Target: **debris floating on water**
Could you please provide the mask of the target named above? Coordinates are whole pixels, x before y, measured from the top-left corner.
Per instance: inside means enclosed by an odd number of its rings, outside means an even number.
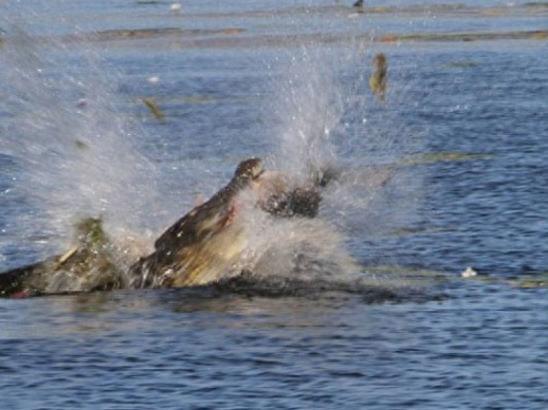
[[[179,12],[181,11],[182,7],[180,3],[172,3],[170,6],[170,11],[175,12]]]
[[[155,84],[159,82],[159,77],[157,76],[152,76],[148,78],[147,81],[152,84]]]
[[[387,81],[387,61],[386,57],[383,53],[379,53],[374,56],[373,63],[374,70],[369,79],[369,85],[371,90],[373,94],[377,96],[381,101],[384,100],[385,96]]]
[[[518,288],[525,289],[548,288],[548,273],[545,273],[537,275],[533,276],[534,275],[529,275],[525,277],[520,280],[513,283],[514,286]]]
[[[461,273],[461,277],[465,278],[469,278],[474,277],[478,275],[478,272],[475,270],[470,266],[469,266]]]
[[[142,99],[143,102],[152,114],[159,120],[163,120],[165,117],[164,113],[161,110],[157,104],[154,98],[148,97]]]
[[[89,147],[86,143],[79,139],[76,139],[75,142],[76,147],[81,150],[84,150],[89,148]]]

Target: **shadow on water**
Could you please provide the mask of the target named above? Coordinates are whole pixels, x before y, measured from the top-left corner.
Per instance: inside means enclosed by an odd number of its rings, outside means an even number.
[[[176,311],[186,312],[195,311],[217,311],[222,312],[236,308],[241,303],[246,303],[257,299],[274,301],[279,300],[282,304],[287,300],[300,300],[300,303],[317,302],[326,306],[340,304],[350,300],[363,304],[422,302],[438,300],[448,297],[444,291],[450,282],[448,278],[441,274],[421,273],[410,269],[408,273],[382,277],[378,276],[367,279],[361,275],[351,279],[329,280],[322,279],[306,280],[273,275],[259,278],[245,272],[240,276],[226,279],[212,285],[196,286],[187,288],[167,289],[131,290],[53,295],[43,298],[59,302],[63,302],[75,312],[90,313],[106,313],[121,306],[125,309],[138,310],[147,305],[169,306]]]

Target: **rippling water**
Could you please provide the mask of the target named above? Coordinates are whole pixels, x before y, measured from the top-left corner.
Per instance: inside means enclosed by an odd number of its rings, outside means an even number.
[[[435,33],[546,31],[546,4],[467,2],[459,9],[400,1],[370,6],[389,8],[358,14],[344,2],[183,2],[180,14],[169,11],[170,2],[115,1],[103,2],[7,2],[0,16],[1,36],[21,40],[15,48],[0,42],[0,270],[17,267],[62,248],[72,212],[105,212],[113,229],[133,229],[150,239],[191,207],[197,194],[211,194],[224,184],[241,157],[264,155],[271,166],[299,170],[299,157],[318,155],[355,170],[372,164],[399,165],[398,177],[384,189],[368,191],[353,185],[329,192],[320,214],[343,235],[348,252],[363,266],[363,273],[387,281],[383,293],[357,287],[345,280],[342,286],[264,281],[190,290],[125,291],[16,300],[0,299],[0,391],[5,409],[269,408],[472,408],[545,409],[548,405],[548,301],[546,287],[548,264],[548,83],[546,35],[523,40],[453,41],[379,41],[380,36]],[[389,90],[384,105],[369,96],[367,81],[373,54],[382,51],[389,57]],[[91,160],[78,160],[73,138],[88,142],[100,134],[104,141]],[[429,277],[416,289],[393,287],[390,278]],[[142,104],[142,97],[154,97],[166,118],[159,122]],[[329,127],[329,139],[301,146],[297,134],[312,135]],[[170,28],[178,30],[131,37],[117,30]],[[458,275],[469,265],[481,272],[479,279],[464,280]],[[85,35],[97,30],[108,35],[91,38]],[[87,109],[77,106],[86,97]],[[309,34],[322,44],[313,46]]]

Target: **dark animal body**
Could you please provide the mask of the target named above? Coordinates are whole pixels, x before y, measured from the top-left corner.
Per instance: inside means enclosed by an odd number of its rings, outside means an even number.
[[[32,296],[46,294],[118,289],[129,287],[139,288],[148,287],[181,287],[210,284],[226,278],[226,267],[237,266],[237,261],[246,243],[245,233],[240,224],[234,222],[238,209],[237,198],[244,190],[263,183],[265,179],[263,166],[259,159],[253,158],[240,163],[231,181],[211,198],[182,217],[164,232],[155,242],[153,252],[130,265],[121,266],[110,241],[104,231],[100,220],[91,218],[82,220],[76,227],[75,246],[65,253],[31,265],[0,274],[0,296]],[[268,195],[256,204],[263,210],[277,217],[316,217],[321,198],[317,183],[309,186],[292,187],[284,186],[268,190]],[[231,275],[239,275],[239,271],[233,271]]]
[[[75,227],[76,234],[74,240],[76,244],[64,254],[51,257],[46,260],[0,274],[0,296],[17,296],[21,297],[52,293],[69,293],[83,288],[87,291],[106,290],[125,287],[127,283],[126,277],[118,265],[114,256],[110,242],[103,230],[101,220],[93,218],[86,218],[78,223]]]

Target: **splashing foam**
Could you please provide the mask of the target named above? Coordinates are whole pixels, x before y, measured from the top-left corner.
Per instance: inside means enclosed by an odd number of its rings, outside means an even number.
[[[348,238],[342,233],[350,231],[359,237],[380,235],[393,224],[397,225],[414,217],[421,180],[415,171],[409,176],[409,170],[398,166],[397,162],[404,152],[417,149],[417,140],[402,143],[401,135],[408,133],[383,106],[380,115],[386,115],[390,124],[388,132],[374,131],[362,125],[367,123],[368,116],[379,115],[379,103],[368,91],[366,72],[368,53],[360,47],[349,47],[343,51],[309,46],[280,61],[283,66],[279,79],[272,82],[275,90],[267,108],[276,123],[271,127],[275,150],[268,160],[271,166],[287,175],[295,185],[310,184],[326,169],[338,170],[341,177],[325,189],[319,217],[312,219],[276,219],[250,208],[246,210],[246,227],[250,245],[243,260],[248,264],[252,280],[296,281],[314,285],[339,287],[349,289],[410,287],[417,283],[387,272],[371,274],[347,252]]]
[[[18,164],[21,171],[14,188],[27,203],[30,211],[18,216],[16,222],[18,241],[31,244],[39,231],[48,243],[42,247],[42,254],[65,250],[75,221],[84,216],[102,217],[112,238],[146,238],[155,222],[153,218],[157,194],[154,190],[159,180],[155,167],[138,150],[135,135],[144,132],[124,114],[114,88],[118,82],[117,72],[101,70],[98,54],[90,46],[78,52],[72,51],[59,40],[41,40],[29,36],[17,28],[12,28],[3,48],[0,79],[6,88],[6,117],[3,121],[0,153],[7,155]]]
[[[271,139],[275,142],[274,152],[270,160],[273,166],[286,172],[299,181],[310,181],[320,170],[331,169],[342,171],[344,177],[324,192],[323,211],[330,221],[343,229],[348,229],[367,236],[379,235],[397,226],[408,224],[416,218],[422,190],[422,176],[418,170],[401,166],[401,159],[407,154],[422,149],[424,130],[412,129],[402,118],[400,106],[405,107],[402,103],[410,99],[406,94],[409,87],[397,67],[391,68],[387,100],[381,103],[369,92],[368,81],[371,60],[375,50],[351,43],[342,48],[332,48],[307,46],[279,61],[281,68],[278,78],[273,81],[273,108],[270,100],[266,115],[273,118]]]
[[[163,214],[155,205],[165,203],[154,189],[160,180],[156,167],[143,156],[135,145],[142,130],[123,114],[115,93],[116,72],[105,73],[100,67],[98,55],[88,47],[83,55],[70,55],[63,45],[53,41],[43,44],[19,31],[4,44],[1,80],[8,88],[6,105],[11,108],[7,117],[0,151],[16,159],[23,169],[22,181],[16,186],[31,204],[32,217],[17,226],[29,237],[38,230],[44,231],[47,238],[58,237],[55,250],[65,248],[75,218],[86,216],[101,216],[112,239],[147,238],[158,223],[150,216]],[[378,163],[379,151],[373,157],[367,144],[377,145],[383,138],[373,138],[358,140],[358,158],[340,159],[357,140],[351,125],[364,116],[371,102],[362,86],[365,82],[363,72],[352,72],[356,67],[365,65],[362,52],[352,52],[342,57],[334,55],[334,51],[308,47],[303,49],[300,57],[290,56],[288,68],[280,75],[285,80],[272,82],[277,90],[274,107],[269,100],[269,116],[278,121],[272,129],[275,151],[268,160],[272,168],[280,170],[298,184],[308,184],[324,167],[369,167]],[[346,239],[341,233],[345,223],[353,229],[364,225],[376,198],[385,197],[385,189],[372,182],[370,168],[363,175],[359,172],[327,189],[319,219],[276,219],[250,206],[242,210],[248,243],[237,270],[251,271],[256,281],[271,277],[308,282],[353,283],[357,278],[368,285],[380,283],[375,276],[364,277],[361,267],[346,250]],[[343,81],[345,67],[356,81]],[[67,57],[79,59],[79,64],[64,64]],[[74,282],[70,290],[80,290],[85,285]],[[137,253],[144,253],[149,244],[144,244]],[[256,198],[248,198],[248,204],[256,203]],[[78,73],[70,73],[71,67],[76,67]],[[387,145],[394,143],[389,137]]]
[[[334,68],[325,63],[329,62],[327,55],[318,54],[320,49],[302,48],[299,58],[294,55],[286,57],[281,63],[288,62],[280,76],[282,80],[273,82],[277,88],[274,92],[274,106],[267,108],[274,114],[276,123],[273,127],[274,133],[273,138],[277,143],[276,151],[271,159],[276,167],[301,180],[310,179],[310,173],[323,166],[336,161],[337,157],[332,139],[334,131],[339,124],[343,114],[344,107],[341,90],[342,85],[337,77]]]

